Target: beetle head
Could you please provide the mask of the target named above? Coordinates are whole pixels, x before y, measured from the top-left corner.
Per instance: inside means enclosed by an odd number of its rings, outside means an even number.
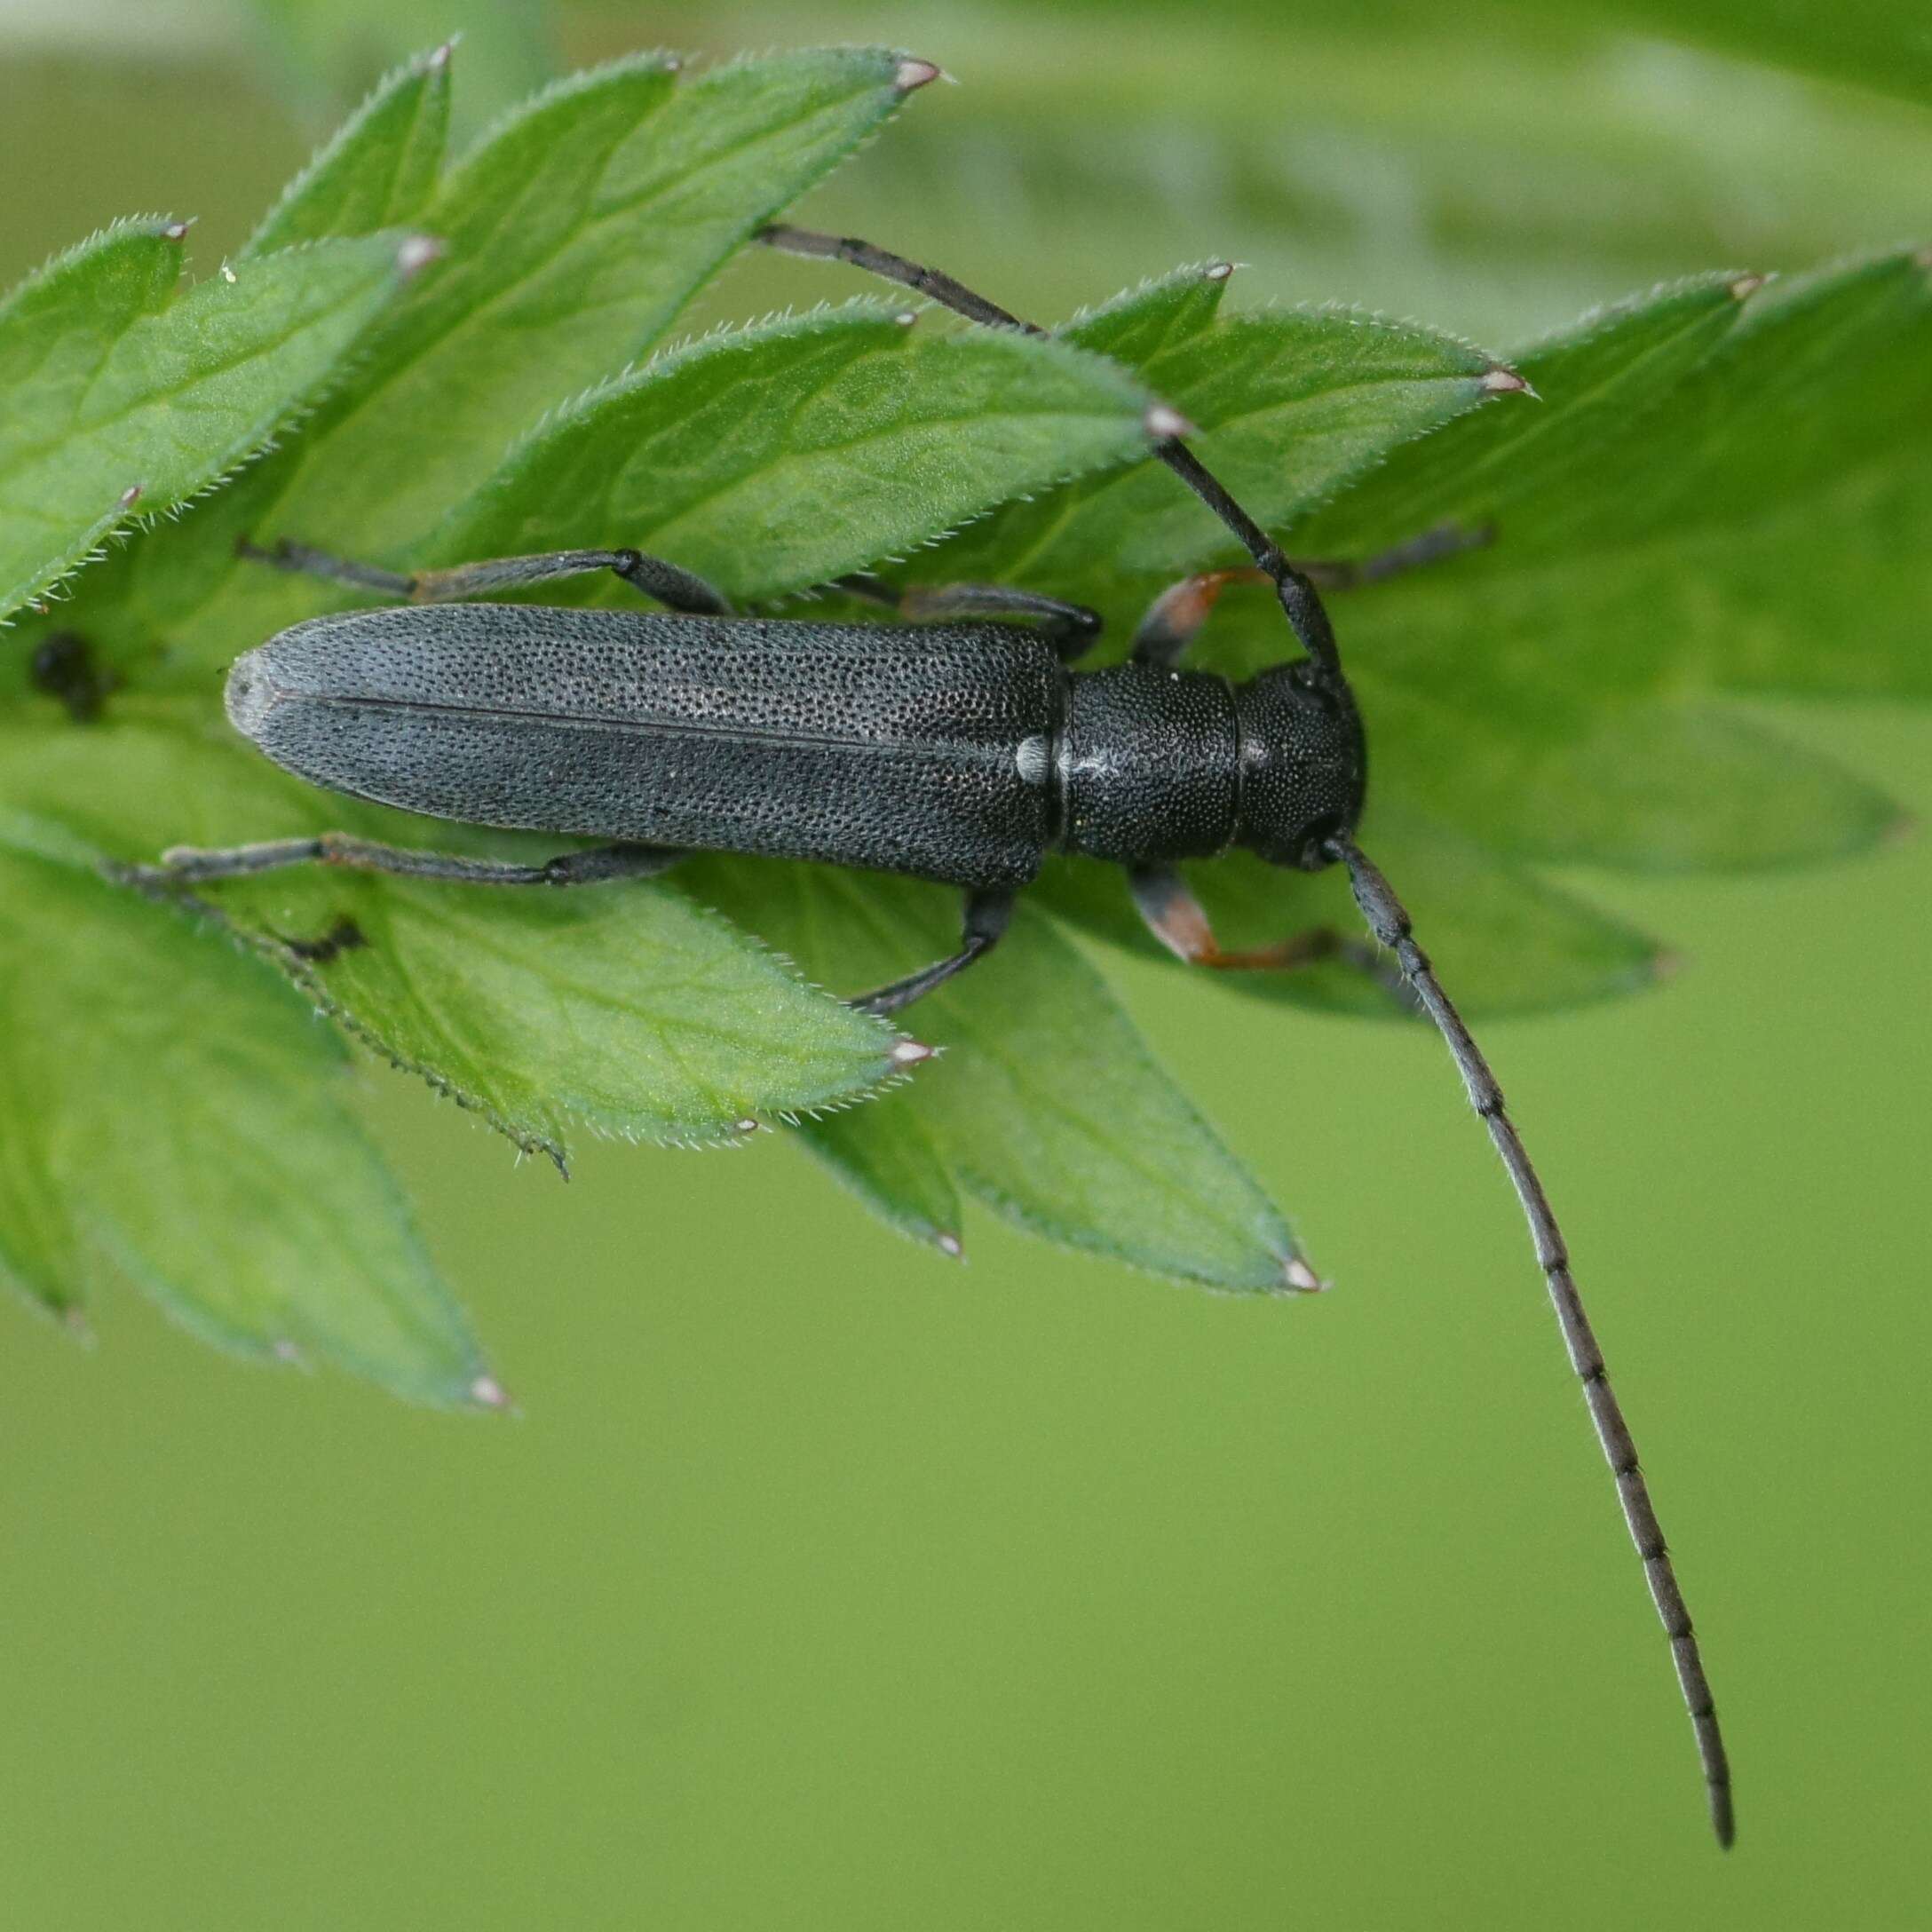
[[[1240,810],[1236,841],[1273,863],[1313,871],[1334,862],[1329,842],[1354,831],[1366,796],[1366,758],[1363,726],[1351,693],[1344,678],[1305,658],[1271,668],[1236,689],[1241,746]]]

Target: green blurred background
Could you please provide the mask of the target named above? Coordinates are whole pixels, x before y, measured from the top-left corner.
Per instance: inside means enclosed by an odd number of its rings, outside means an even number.
[[[1895,1927],[1920,1921],[1928,1690],[1923,1425],[1932,852],[1921,838],[1832,872],[1738,880],[1578,878],[1596,899],[1682,946],[1685,970],[1640,1002],[1489,1028],[1487,1042],[1556,1194],[1698,1611],[1738,1770],[1740,1847],[1714,1851],[1665,1655],[1504,1184],[1433,1041],[1402,1030],[1271,1012],[1111,956],[1103,962],[1162,1053],[1291,1211],[1337,1290],[1312,1305],[1224,1302],[1058,1255],[976,1219],[963,1271],[883,1232],[778,1140],[711,1157],[587,1147],[568,1190],[420,1089],[370,1072],[367,1100],[525,1413],[506,1424],[417,1414],[346,1382],[249,1372],[187,1342],[132,1299],[101,1310],[93,1352],[27,1318],[5,1319],[0,1539],[0,1924],[11,1928],[495,1927],[869,1928]],[[825,39],[900,42],[956,73],[809,204],[809,218],[924,252],[1018,307],[1051,315],[1181,260],[1243,258],[1238,299],[1347,297],[1511,344],[1658,276],[1714,265],[1785,268],[1932,231],[1932,117],[1909,102],[1604,28],[1586,6],[1172,8],[574,5],[15,3],[0,6],[3,279],[119,212],[196,213],[200,272],[234,245],[338,108],[397,52],[464,27],[458,84],[471,126],[555,62],[661,43],[713,52]],[[1778,723],[1932,810],[1932,720],[1856,709],[1780,713]],[[805,265],[763,260],[728,272],[701,320],[846,289]]]

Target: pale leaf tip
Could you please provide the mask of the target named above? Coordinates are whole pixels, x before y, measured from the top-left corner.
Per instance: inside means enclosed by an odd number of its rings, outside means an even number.
[[[1228,281],[1235,272],[1236,265],[1231,261],[1223,260],[1209,264],[1203,271],[1204,279],[1212,281],[1220,282]]]
[[[273,1341],[270,1351],[277,1362],[293,1367],[306,1370],[310,1366],[305,1353],[295,1342],[285,1337]]]
[[[425,63],[426,70],[433,75],[442,73],[449,67],[455,44],[455,39],[454,36],[439,45],[430,53]]]
[[[1733,300],[1743,302],[1765,286],[1770,277],[1762,273],[1747,273],[1734,278],[1728,285],[1728,293]]]
[[[1316,1294],[1326,1292],[1332,1284],[1322,1279],[1299,1256],[1290,1256],[1283,1263],[1283,1278],[1288,1291],[1296,1294]]]
[[[1157,401],[1148,407],[1143,416],[1143,424],[1147,434],[1156,441],[1168,441],[1197,433],[1195,427],[1183,414],[1170,405]]]
[[[1483,389],[1491,393],[1525,392],[1535,400],[1540,400],[1530,382],[1517,371],[1501,364],[1494,364],[1486,369],[1480,379]]]
[[[731,1124],[731,1131],[741,1136],[749,1136],[760,1129],[761,1123],[756,1117],[746,1115],[735,1119]]]
[[[918,312],[908,309],[897,312],[892,318],[893,321],[901,328],[908,329],[915,325],[918,320]]]
[[[137,483],[130,486],[121,493],[116,501],[118,509],[127,509],[132,507],[140,498],[143,493],[143,485]]]
[[[162,239],[177,243],[184,242],[195,218],[190,218],[169,224],[161,230]]]
[[[84,1310],[77,1304],[72,1304],[61,1310],[59,1318],[63,1328],[81,1346],[91,1349],[97,1344],[96,1334]]]
[[[937,64],[917,58],[907,58],[899,61],[893,83],[896,91],[903,96],[925,86],[943,76],[943,71]]]
[[[467,1392],[470,1399],[476,1405],[498,1413],[509,1413],[513,1407],[512,1399],[503,1385],[492,1375],[486,1374],[478,1376],[471,1382]]]
[[[964,1263],[965,1255],[962,1240],[957,1234],[945,1231],[937,1231],[932,1237],[933,1245],[943,1254],[952,1259]]]
[[[890,1050],[889,1058],[895,1066],[905,1067],[920,1064],[933,1057],[937,1049],[932,1046],[910,1038],[897,1041]]]
[[[398,273],[404,281],[411,280],[445,253],[444,242],[434,237],[423,234],[411,234],[404,239],[396,252],[395,264]]]

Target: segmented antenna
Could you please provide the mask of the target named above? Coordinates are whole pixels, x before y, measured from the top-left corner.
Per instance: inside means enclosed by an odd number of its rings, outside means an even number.
[[[1156,402],[1147,412],[1147,426],[1155,438],[1153,452],[1226,526],[1272,582],[1295,635],[1312,659],[1331,674],[1340,674],[1339,654],[1332,628],[1316,589],[1181,439],[1193,426],[1171,408]],[[754,239],[785,253],[843,262],[912,289],[975,323],[1043,337],[1050,332],[1009,312],[948,275],[859,239],[829,235],[776,223],[758,231]]]
[[[1407,980],[1447,1043],[1473,1107],[1485,1121],[1524,1211],[1567,1352],[1583,1390],[1600,1445],[1612,1470],[1627,1524],[1642,1560],[1659,1615],[1667,1635],[1705,1776],[1713,1828],[1722,1847],[1732,1845],[1735,1825],[1728,1759],[1694,1629],[1640,1465],[1638,1454],[1571,1272],[1563,1237],[1540,1181],[1506,1109],[1500,1088],[1458,1010],[1439,985],[1429,959],[1414,939],[1409,915],[1382,874],[1349,837],[1332,839],[1326,850],[1347,868],[1357,903],[1375,938],[1393,952]]]

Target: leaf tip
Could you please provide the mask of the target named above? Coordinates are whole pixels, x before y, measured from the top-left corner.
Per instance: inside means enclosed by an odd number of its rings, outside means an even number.
[[[271,1347],[271,1353],[275,1362],[306,1372],[312,1367],[305,1354],[295,1342],[285,1337],[274,1341]]]
[[[896,69],[892,84],[896,91],[902,97],[918,90],[942,77],[950,79],[937,64],[918,58],[907,57],[900,59]]]
[[[1327,1292],[1333,1284],[1320,1277],[1298,1255],[1290,1255],[1283,1263],[1282,1272],[1286,1293],[1296,1295],[1319,1294]]]
[[[935,1057],[938,1049],[930,1045],[907,1037],[897,1041],[889,1051],[888,1057],[894,1066],[901,1069],[918,1065]]]
[[[475,1377],[469,1385],[466,1392],[469,1401],[474,1405],[495,1413],[515,1413],[515,1405],[508,1391],[495,1376],[486,1373]]]
[[[946,1256],[964,1264],[966,1261],[962,1242],[958,1235],[948,1231],[935,1231],[931,1236],[932,1244]]]
[[[425,234],[413,234],[405,238],[397,249],[395,265],[399,277],[405,282],[409,281],[445,253],[445,245],[440,240]]]
[[[170,223],[162,228],[161,234],[162,239],[178,244],[184,242],[190,228],[194,224],[195,217]]]
[[[1149,406],[1143,415],[1143,424],[1147,434],[1155,441],[1169,441],[1198,433],[1196,427],[1181,412],[1166,403],[1156,401]]]
[[[59,1319],[62,1326],[71,1338],[82,1347],[91,1350],[97,1345],[98,1336],[83,1309],[76,1303],[69,1305],[60,1311]]]
[[[1764,273],[1746,273],[1732,279],[1727,286],[1729,295],[1733,300],[1741,303],[1764,287],[1770,278]]]
[[[130,486],[121,493],[116,501],[116,508],[123,510],[131,508],[139,500],[143,493],[143,485],[137,483]]]
[[[1492,364],[1480,377],[1480,386],[1489,393],[1504,393],[1519,392],[1527,394],[1533,400],[1542,400],[1529,381],[1517,371],[1501,364]]]
[[[736,1119],[730,1123],[730,1131],[741,1138],[748,1138],[760,1130],[762,1124],[756,1117],[746,1115]]]
[[[1203,279],[1212,282],[1224,282],[1231,279],[1236,269],[1236,264],[1229,260],[1220,260],[1208,264],[1202,272]]]
[[[458,36],[453,35],[431,51],[424,62],[425,71],[432,75],[439,75],[448,69]]]

